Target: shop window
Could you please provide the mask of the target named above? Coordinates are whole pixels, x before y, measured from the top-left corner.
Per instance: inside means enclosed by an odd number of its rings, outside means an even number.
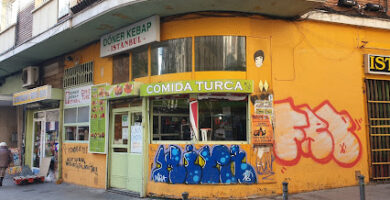
[[[212,141],[247,141],[247,129],[246,125],[247,113],[247,99],[236,101],[238,100],[220,99],[214,99],[210,98],[208,99],[198,101],[199,105],[199,133],[202,134],[202,130],[206,136],[202,136],[203,140]]]
[[[81,107],[69,108],[65,108],[64,111],[64,119],[65,139],[67,141],[87,141],[89,137],[89,113],[90,107],[88,106],[79,106]]]
[[[189,117],[189,102],[188,98],[184,99],[172,99],[154,100],[152,101],[153,109],[153,140],[190,140]]]
[[[152,45],[151,54],[151,75],[159,75],[172,73],[191,72],[192,66],[192,38],[183,38],[179,39],[175,39],[162,42]]]
[[[129,54],[127,53],[123,54],[113,56],[113,84],[123,83],[124,82],[128,82],[129,80]]]
[[[69,126],[65,127],[65,140],[76,140],[77,127],[75,126]]]
[[[233,95],[225,94],[223,95],[198,95],[198,124],[198,134],[195,140],[200,141],[247,141],[247,122],[248,100],[246,95]],[[152,101],[153,115],[152,122],[153,136],[153,140],[172,140],[189,141],[193,139],[194,135],[191,131],[189,105],[189,98],[181,99],[161,99]]]
[[[145,45],[145,47],[139,47],[132,51],[131,61],[132,77],[133,81],[136,78],[144,77],[148,76],[148,49]]]
[[[90,110],[89,106],[85,106],[83,107],[79,107],[78,110],[78,114],[77,121],[78,123],[89,122],[89,108]]]
[[[76,123],[77,118],[76,113],[77,115],[77,108],[71,108],[67,109],[64,109],[64,121],[65,125],[67,123]]]
[[[195,70],[198,71],[246,71],[246,42],[245,37],[241,36],[204,36],[200,37],[195,37]]]
[[[78,129],[77,140],[81,141],[86,140],[84,141],[88,141],[89,133],[89,127],[87,126],[79,126]]]

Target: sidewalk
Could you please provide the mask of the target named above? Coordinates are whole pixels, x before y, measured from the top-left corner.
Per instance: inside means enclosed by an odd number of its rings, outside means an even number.
[[[291,200],[360,200],[360,193],[359,186],[352,186],[350,187],[345,187],[341,188],[333,189],[322,190],[309,192],[294,194],[289,194],[288,199]],[[390,200],[390,184],[389,183],[385,184],[371,184],[365,185],[366,200]],[[282,200],[281,195],[276,197],[268,198],[259,198],[255,200]]]
[[[54,183],[33,184],[29,185],[19,186],[15,185],[10,179],[4,181],[3,187],[0,187],[0,200],[79,200],[151,200],[148,198],[137,198],[111,192],[101,189],[97,189],[64,183],[58,185]],[[359,191],[359,186],[354,186],[352,187],[348,187],[302,193],[289,195],[289,200],[360,200]],[[366,186],[366,200],[390,200],[390,184],[370,184]],[[256,198],[256,200],[282,200],[281,194],[280,196],[261,198]]]
[[[60,184],[51,183],[45,183],[25,185],[20,186],[16,185],[9,179],[4,182],[2,187],[0,187],[0,200],[109,200],[149,200],[146,198],[137,198],[106,191],[107,190],[90,188],[76,185],[64,183]]]

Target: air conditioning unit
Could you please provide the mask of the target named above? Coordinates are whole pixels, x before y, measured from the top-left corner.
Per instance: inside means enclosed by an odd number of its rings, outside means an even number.
[[[39,83],[39,67],[35,66],[30,66],[23,69],[22,78],[23,84],[23,88],[32,88],[38,85]]]

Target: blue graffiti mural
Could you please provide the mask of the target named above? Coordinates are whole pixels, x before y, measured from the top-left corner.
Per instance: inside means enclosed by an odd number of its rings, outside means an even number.
[[[236,184],[240,183],[245,184],[250,184],[257,183],[257,178],[254,168],[246,162],[246,153],[240,150],[239,145],[232,145],[230,148],[225,145],[214,145],[211,150],[210,146],[206,145],[197,150],[191,145],[186,145],[184,154],[182,152],[181,147],[174,145],[170,145],[166,151],[164,145],[160,145],[156,153],[152,170],[151,179],[158,182],[177,184]]]
[[[246,156],[245,152],[241,151],[240,150],[238,145],[232,145],[231,149],[232,159],[234,163],[235,175],[239,182],[241,183],[245,183],[249,184],[257,181],[255,171],[253,167],[246,163],[241,162],[246,158]]]
[[[167,159],[166,161],[164,147],[161,145],[158,150],[155,157],[155,167],[152,171],[152,179],[156,182],[163,182],[167,183],[169,182],[168,177],[169,177],[168,164]]]
[[[220,182],[219,179],[219,171],[217,167],[217,162],[215,158],[211,156],[210,146],[204,146],[200,151],[200,155],[201,157],[204,161],[204,165],[202,169],[202,176],[201,183],[204,184],[215,184]]]
[[[186,153],[184,153],[185,164],[186,172],[186,181],[185,179],[186,184],[197,184],[201,181],[202,173],[202,168],[198,165],[196,163],[198,157],[197,153],[193,151],[193,146],[191,145],[187,145],[186,148]]]
[[[180,148],[172,145],[172,146],[169,147],[170,150],[168,155],[169,155],[166,160],[167,160],[168,166],[170,166],[171,170],[169,172],[169,179],[171,183],[176,184],[180,183],[184,183],[186,179],[186,176],[183,176],[183,174],[186,174],[186,170],[184,166],[181,165],[181,158],[182,156]]]

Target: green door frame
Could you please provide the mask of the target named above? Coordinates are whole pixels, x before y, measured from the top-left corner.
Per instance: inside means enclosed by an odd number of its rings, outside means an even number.
[[[146,97],[142,97],[142,106],[134,107],[130,107],[110,109],[109,116],[109,135],[108,139],[109,139],[108,143],[109,147],[108,146],[107,165],[107,175],[106,188],[110,188],[111,168],[112,143],[113,139],[114,123],[114,113],[127,112],[129,115],[133,112],[142,112],[143,141],[143,147],[142,160],[140,164],[142,175],[140,189],[140,197],[146,197],[147,180],[149,176],[149,169],[145,169],[148,165],[149,158],[148,153],[150,141],[149,132],[149,99]],[[128,154],[130,150],[130,141],[127,145],[128,149]],[[130,128],[130,116],[129,117],[129,130]],[[130,134],[129,137],[130,139]]]

